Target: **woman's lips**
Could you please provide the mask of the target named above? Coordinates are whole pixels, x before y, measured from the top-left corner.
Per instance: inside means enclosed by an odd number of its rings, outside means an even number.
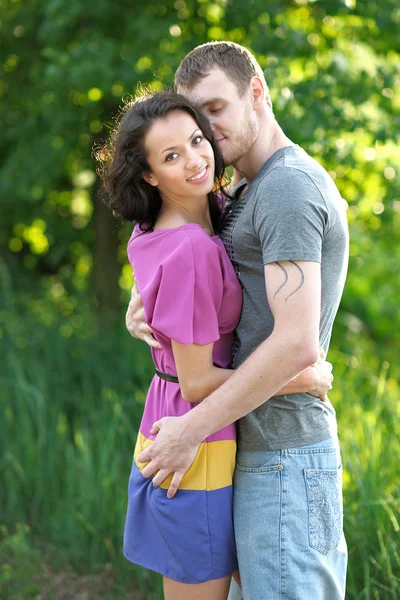
[[[192,177],[187,179],[188,182],[193,183],[201,183],[207,179],[209,171],[208,165],[207,165],[199,171],[193,176]]]

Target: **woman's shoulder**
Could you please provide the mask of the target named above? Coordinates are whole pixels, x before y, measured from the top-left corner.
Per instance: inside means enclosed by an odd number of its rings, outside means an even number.
[[[184,247],[196,247],[200,246],[211,247],[214,245],[212,241],[213,238],[208,235],[201,226],[195,223],[188,223],[177,227],[162,229],[157,229],[148,232],[140,230],[139,226],[136,225],[128,242],[128,247],[134,245],[136,248],[141,247],[145,248],[161,246],[165,249],[169,247],[175,248]]]
[[[134,269],[147,277],[156,272],[162,266],[172,273],[175,269],[189,273],[193,270],[198,273],[213,270],[220,270],[223,262],[221,245],[219,236],[210,237],[199,224],[189,223],[175,228],[167,229],[157,229],[151,232],[134,231],[128,244],[127,251],[129,260]]]

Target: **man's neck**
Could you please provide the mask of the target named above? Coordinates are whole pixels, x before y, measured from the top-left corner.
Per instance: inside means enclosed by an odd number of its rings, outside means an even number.
[[[266,161],[278,150],[285,147],[294,145],[292,141],[285,135],[275,120],[272,130],[270,132],[260,129],[259,135],[248,153],[239,160],[234,166],[246,179],[249,185],[250,185]]]

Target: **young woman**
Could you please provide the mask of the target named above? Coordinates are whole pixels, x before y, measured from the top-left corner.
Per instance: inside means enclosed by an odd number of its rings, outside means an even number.
[[[140,473],[145,466],[136,458],[155,438],[150,431],[153,423],[164,416],[177,416],[195,408],[198,403],[230,377],[231,348],[234,330],[240,317],[242,299],[241,288],[218,234],[222,191],[223,161],[207,119],[183,97],[173,93],[159,93],[142,98],[128,105],[108,145],[98,156],[103,164],[102,175],[110,197],[109,206],[124,218],[137,223],[128,244],[128,255],[144,306],[146,319],[161,347],[151,349],[156,371],[148,392],[135,450],[129,485],[128,506],[124,538],[124,553],[129,560],[164,575],[164,592],[166,600],[223,600],[227,598],[230,580],[237,567],[232,517],[232,478],[235,464],[236,436],[234,424],[205,439],[175,498],[167,499],[168,478],[158,490]],[[330,369],[326,367],[326,373],[310,368],[278,393],[309,392],[323,397],[331,383]]]

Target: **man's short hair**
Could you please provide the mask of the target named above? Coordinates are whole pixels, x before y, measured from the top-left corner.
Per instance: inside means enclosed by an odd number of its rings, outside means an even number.
[[[250,81],[253,76],[258,76],[265,83],[266,97],[270,102],[270,96],[268,87],[261,67],[251,52],[246,48],[238,44],[231,42],[223,41],[221,42],[209,42],[202,45],[198,46],[185,56],[178,68],[175,75],[175,84],[176,88],[190,90],[203,78],[207,76],[212,68],[217,67],[224,71],[231,81],[235,83],[237,87],[239,95],[242,96],[248,88]]]

